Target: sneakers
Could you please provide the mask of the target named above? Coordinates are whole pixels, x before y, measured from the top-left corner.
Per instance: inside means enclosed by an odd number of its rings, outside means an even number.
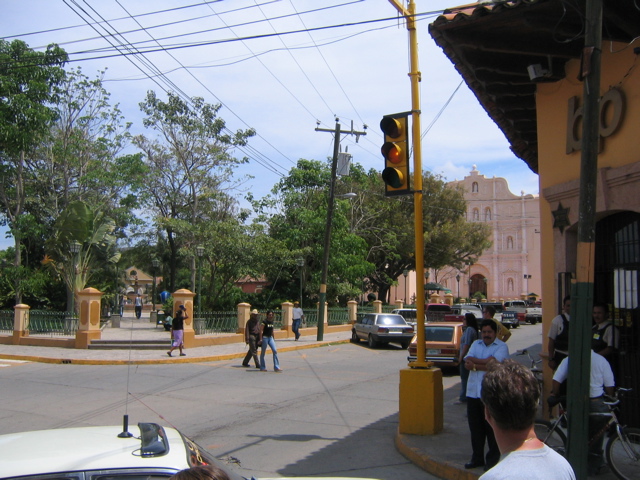
[[[248,368],[250,365],[248,364],[244,364],[243,362],[242,367]]]
[[[282,370],[284,369],[278,368],[274,370],[274,371],[279,373],[284,371]]]
[[[180,356],[186,356],[186,354],[184,353],[180,353]]]
[[[172,353],[169,351],[168,350],[167,355],[170,357],[172,357]]]

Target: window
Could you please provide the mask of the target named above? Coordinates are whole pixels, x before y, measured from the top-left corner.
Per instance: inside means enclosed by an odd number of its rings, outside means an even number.
[[[479,209],[474,207],[472,216],[474,221],[479,221]]]
[[[491,209],[487,207],[485,210],[484,219],[486,221],[491,221]]]
[[[514,243],[512,235],[507,237],[506,248],[509,250],[513,250],[514,248]]]
[[[478,183],[477,182],[473,182],[472,185],[472,193],[478,193],[479,189],[478,187]]]
[[[507,282],[507,290],[511,292],[515,291],[514,290],[514,282],[513,278],[509,278]]]

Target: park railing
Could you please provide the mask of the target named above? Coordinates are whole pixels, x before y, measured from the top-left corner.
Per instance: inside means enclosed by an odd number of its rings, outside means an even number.
[[[72,315],[68,312],[62,312],[42,310],[31,310],[28,315],[26,325],[26,329],[30,334],[58,336],[71,336],[75,335],[78,328],[78,318]]]
[[[237,329],[237,311],[219,311],[217,312],[202,312],[200,316],[195,318],[194,325],[194,330],[197,335],[227,333],[235,333]]]
[[[344,325],[349,323],[349,317],[348,313],[349,313],[347,308],[339,307],[332,307],[327,309],[328,311],[328,317],[327,321],[328,325]]]
[[[14,311],[8,310],[2,310],[0,313],[0,332],[5,333],[12,334],[14,327]]]

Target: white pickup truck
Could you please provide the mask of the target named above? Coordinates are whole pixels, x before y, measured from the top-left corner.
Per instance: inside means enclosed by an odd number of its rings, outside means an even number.
[[[526,322],[533,325],[542,321],[542,309],[539,307],[534,307],[528,306],[526,302],[521,300],[517,300],[513,301],[508,301],[504,302],[504,307],[505,311],[513,311],[517,312],[518,319],[521,323]]]

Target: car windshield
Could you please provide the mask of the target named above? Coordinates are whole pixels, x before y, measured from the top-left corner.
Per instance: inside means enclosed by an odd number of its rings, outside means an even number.
[[[403,317],[399,315],[384,315],[386,316],[382,316],[378,317],[377,324],[380,325],[406,325],[406,323]]]
[[[430,326],[425,326],[425,341],[442,342],[451,342],[453,338],[454,332],[454,327]]]

